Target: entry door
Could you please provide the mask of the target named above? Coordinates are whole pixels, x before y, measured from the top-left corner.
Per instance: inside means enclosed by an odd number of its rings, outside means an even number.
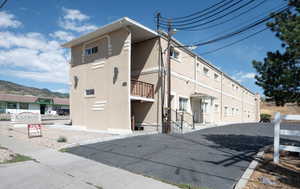
[[[197,98],[193,98],[192,100],[191,98],[191,104],[193,113],[195,116],[195,121],[196,123],[200,123],[202,122],[201,109],[201,100]]]
[[[40,104],[40,114],[45,114],[46,105],[44,104]]]

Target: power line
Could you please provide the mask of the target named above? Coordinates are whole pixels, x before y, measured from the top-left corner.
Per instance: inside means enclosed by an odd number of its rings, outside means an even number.
[[[210,40],[203,42],[196,42],[193,44],[192,45],[178,46],[176,47],[185,47],[198,46],[205,45],[220,41],[234,36],[244,32],[253,28],[269,20],[280,13],[289,9],[289,6],[286,6],[273,15],[271,15],[267,17],[260,19],[237,30],[227,34]]]
[[[263,29],[258,31],[243,38],[235,41],[226,45],[220,47],[213,50],[207,51],[202,53],[198,53],[201,55],[205,55],[209,54],[214,53],[221,50],[234,45],[238,43],[248,39],[257,35],[267,30],[268,29],[270,29],[266,27]]]
[[[229,0],[227,0],[223,0],[219,2],[215,4],[214,4],[209,7],[196,12],[186,16],[178,17],[168,18],[160,16],[162,17],[159,17],[163,20],[167,20],[171,19],[175,22],[180,22],[182,21],[177,21],[175,20],[179,20],[195,16],[199,14],[207,11],[215,7],[220,8],[223,6],[219,7],[216,6],[221,5],[227,1]],[[230,3],[234,1],[235,0],[230,0],[229,1]]]
[[[227,7],[213,14],[203,18],[196,20],[197,21],[188,22],[181,24],[173,24],[172,22],[172,26],[176,28],[176,29],[183,30],[190,29],[205,25],[209,23],[211,23],[218,20],[223,18],[238,11],[243,8],[249,5],[255,1],[257,0],[251,0],[232,10],[215,18],[212,17],[214,17],[228,10],[229,10],[238,4],[241,3],[242,0],[238,0],[240,1],[233,3],[235,4],[230,5]],[[214,18],[213,19],[203,23],[197,24],[199,25],[193,25],[195,24],[206,20],[210,18]],[[187,27],[180,27],[182,26],[186,26]],[[162,25],[165,25],[163,22]],[[192,26],[187,26],[189,25],[191,25]]]
[[[187,29],[184,31],[199,31],[212,28],[216,27],[221,25],[232,21],[242,16],[243,15],[248,13],[262,5],[268,1],[269,0],[264,0],[246,10],[242,12],[237,15],[234,15],[228,19],[222,21],[215,24],[214,24],[207,26],[191,29]],[[202,26],[210,23],[216,21],[216,20],[212,21],[210,21],[205,23],[204,22]]]
[[[244,23],[249,23],[255,21],[257,19],[261,18],[262,16],[264,17],[268,16],[272,13],[285,8],[287,6],[285,5],[280,5],[275,7],[274,7],[265,11],[260,14],[256,15],[253,17],[243,22]],[[219,26],[225,23],[222,22],[229,22],[235,19],[230,20],[228,19],[224,21],[217,24],[208,26],[193,30],[185,30],[188,31],[199,31],[203,30],[208,29]],[[241,24],[242,23],[237,23],[232,27],[227,29],[227,30],[231,30],[235,28],[240,26]],[[222,31],[215,33],[211,37],[225,33]]]
[[[5,0],[0,4],[0,8],[3,8],[4,6],[8,1],[9,0]]]

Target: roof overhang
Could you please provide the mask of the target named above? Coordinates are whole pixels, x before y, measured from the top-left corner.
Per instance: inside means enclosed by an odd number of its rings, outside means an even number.
[[[216,99],[216,97],[206,94],[202,93],[194,93],[189,97],[194,98],[202,99],[209,98]]]
[[[133,43],[153,38],[159,35],[154,31],[148,28],[137,22],[126,17],[124,17],[116,21],[106,25],[94,31],[79,37],[68,42],[63,44],[62,47],[66,48],[70,48],[77,45],[95,38],[106,34],[117,30],[122,28],[126,28],[126,27],[131,31],[132,37],[132,41]]]

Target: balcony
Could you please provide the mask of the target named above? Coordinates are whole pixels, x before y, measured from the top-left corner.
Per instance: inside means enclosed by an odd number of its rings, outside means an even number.
[[[154,100],[154,85],[149,83],[144,82],[131,79],[131,99],[134,100],[149,101],[153,102]]]

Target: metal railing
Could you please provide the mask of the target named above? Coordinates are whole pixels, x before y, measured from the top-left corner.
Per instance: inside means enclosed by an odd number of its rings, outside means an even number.
[[[191,129],[195,129],[195,119],[194,115],[188,112],[184,111],[179,111],[177,108],[176,110],[172,109],[171,108],[172,118],[173,118],[172,122],[175,123],[176,123],[175,126],[180,128],[181,132],[182,131],[184,126],[187,126],[193,128]]]
[[[140,81],[131,79],[131,95],[136,96],[147,98],[149,98],[153,99],[154,97],[154,85],[152,84]]]

